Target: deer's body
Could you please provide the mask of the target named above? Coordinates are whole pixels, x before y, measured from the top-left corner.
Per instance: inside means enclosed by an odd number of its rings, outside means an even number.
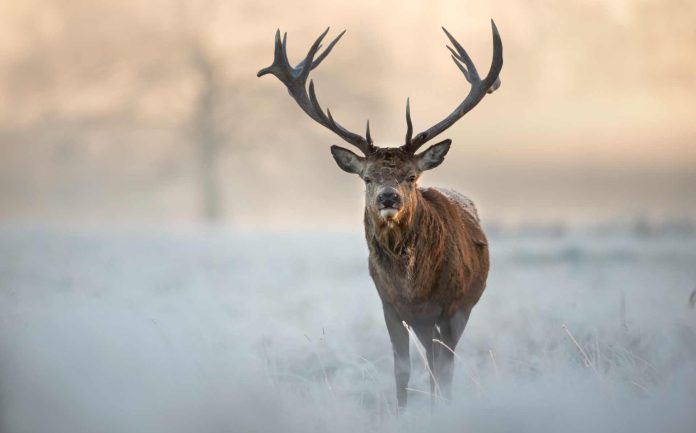
[[[418,189],[416,194],[413,218],[407,223],[389,227],[374,220],[367,210],[365,217],[365,231],[369,252],[369,270],[383,304],[385,318],[393,347],[395,359],[394,366],[399,403],[406,404],[406,389],[410,376],[409,341],[405,324],[410,325],[426,350],[433,375],[431,379],[431,394],[451,398],[453,352],[471,313],[484,291],[489,268],[489,257],[487,241],[479,222],[476,209],[472,201],[457,192],[437,188]]]
[[[494,48],[493,61],[488,75],[481,80],[472,61],[458,42],[445,30],[454,47],[450,49],[454,61],[472,86],[468,95],[448,117],[413,137],[409,103],[406,108],[407,130],[405,144],[398,148],[380,148],[373,144],[368,123],[365,138],[347,130],[335,121],[328,110],[324,113],[319,104],[311,80],[307,90],[306,81],[310,72],[326,57],[343,33],[333,40],[321,54],[317,54],[327,29],[312,46],[306,58],[294,68],[288,62],[285,39],[277,31],[274,61],[272,65],[259,71],[258,75],[273,74],[287,86],[290,94],[310,117],[362,151],[363,157],[336,145],[330,148],[340,169],[359,175],[366,184],[364,226],[369,252],[369,271],[383,304],[384,314],[394,353],[394,367],[398,405],[403,408],[407,400],[407,386],[410,376],[409,337],[407,326],[411,327],[426,350],[431,373],[431,390],[432,394],[449,398],[452,379],[454,349],[463,332],[471,312],[485,288],[489,267],[487,240],[480,226],[477,211],[471,200],[454,191],[437,188],[419,188],[416,183],[422,172],[436,167],[442,163],[452,141],[448,139],[433,145],[421,153],[416,153],[421,146],[448,128],[500,85],[499,74],[502,67],[502,43],[496,28],[492,23]]]
[[[485,287],[489,264],[487,243],[472,202],[459,193],[438,188],[430,188],[417,190],[418,199],[414,217],[410,224],[389,228],[373,222],[368,213],[365,217],[365,233],[369,251],[369,271],[383,303],[391,305],[401,318],[409,324],[425,324],[433,325],[444,318],[449,318],[459,310],[470,311],[479,299]],[[392,237],[401,239],[398,245],[390,244]],[[394,236],[395,229],[401,232]]]

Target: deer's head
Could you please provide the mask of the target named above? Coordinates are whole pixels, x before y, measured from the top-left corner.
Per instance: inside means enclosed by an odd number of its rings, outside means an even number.
[[[281,40],[280,31],[276,31],[274,60],[272,65],[259,71],[257,75],[273,74],[287,87],[289,93],[307,115],[361,151],[362,156],[339,146],[331,146],[331,151],[339,167],[345,171],[359,175],[366,184],[366,208],[369,214],[384,222],[396,222],[410,217],[416,208],[418,195],[416,187],[417,180],[422,172],[436,167],[441,164],[450,147],[452,141],[448,139],[433,145],[418,154],[421,146],[451,126],[481,101],[487,93],[491,93],[500,86],[499,74],[503,64],[501,40],[495,23],[491,20],[493,36],[493,60],[489,71],[485,78],[481,79],[472,60],[460,44],[443,28],[454,48],[447,46],[455,63],[471,86],[470,92],[462,102],[450,115],[430,128],[414,136],[410,112],[410,104],[407,99],[406,112],[407,131],[404,145],[397,148],[381,148],[373,145],[368,120],[365,137],[349,131],[336,122],[328,109],[324,112],[318,101],[312,80],[306,85],[310,71],[321,63],[345,32],[341,33],[317,56],[322,41],[328,32],[328,27],[312,45],[305,59],[294,67],[290,66],[287,56],[287,33]]]
[[[368,155],[362,157],[348,150],[335,145],[331,147],[332,154],[341,169],[348,172],[358,174],[363,180],[365,184],[365,203],[367,211],[372,215],[386,221],[400,221],[411,216],[416,207],[418,194],[416,190],[418,178],[423,171],[436,167],[443,161],[451,143],[449,139],[432,146],[422,153],[416,154],[407,151],[402,148],[378,148]]]

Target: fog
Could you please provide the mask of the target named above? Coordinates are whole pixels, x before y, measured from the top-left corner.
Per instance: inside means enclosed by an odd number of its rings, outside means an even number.
[[[564,235],[517,235],[493,236],[490,282],[457,349],[453,402],[430,405],[428,375],[416,350],[411,349],[413,369],[408,410],[397,417],[390,346],[378,297],[366,270],[366,251],[359,233],[237,234],[223,231],[185,232],[125,230],[106,232],[7,227],[0,231],[0,376],[1,432],[239,432],[244,431],[325,432],[382,431],[583,432],[691,432],[696,424],[693,408],[696,397],[696,311],[688,306],[695,280],[696,236],[571,233]]]
[[[428,1],[281,2],[240,0],[25,0],[0,2],[0,433],[219,432],[692,432],[696,430],[696,193],[696,26],[696,2],[686,0]],[[441,136],[454,141],[443,165],[423,175],[420,184],[455,189],[474,199],[490,242],[492,262],[488,286],[456,351],[454,400],[431,403],[427,373],[412,341],[413,370],[408,409],[397,415],[391,349],[377,293],[369,277],[362,226],[363,183],[337,168],[328,146],[344,142],[304,114],[274,77],[255,74],[272,62],[275,30],[287,31],[291,63],[298,63],[316,37],[329,25],[330,37],[348,31],[326,60],[311,73],[319,99],[346,128],[361,133],[368,118],[376,145],[403,145],[407,96],[417,134],[444,118],[466,95],[470,86],[451,61],[442,25],[464,45],[483,74],[492,57],[490,19],[495,19],[504,43],[502,86]]]

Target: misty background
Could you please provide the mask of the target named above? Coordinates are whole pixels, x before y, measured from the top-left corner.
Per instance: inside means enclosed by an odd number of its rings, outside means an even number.
[[[404,105],[410,95],[416,133],[444,118],[468,92],[469,85],[451,61],[440,26],[445,25],[467,49],[482,72],[488,69],[492,52],[489,19],[494,17],[503,38],[505,62],[501,88],[444,134],[455,142],[445,164],[423,178],[423,183],[454,188],[475,199],[487,224],[595,224],[601,221],[690,221],[696,213],[696,124],[693,119],[696,84],[696,3],[686,0],[558,1],[361,1],[347,2],[191,1],[0,1],[0,218],[4,221],[149,224],[214,222],[239,228],[268,227],[284,229],[317,226],[359,229],[362,212],[362,182],[337,169],[328,148],[341,140],[305,116],[275,77],[256,78],[256,71],[271,63],[275,28],[288,32],[290,61],[298,62],[321,31],[332,25],[330,36],[348,30],[328,59],[312,73],[320,100],[348,128],[363,134],[365,120],[369,118],[377,145],[401,146],[405,132]]]
[[[696,2],[689,0],[370,1],[78,0],[0,0],[0,433],[374,432],[578,432],[691,433],[696,431],[696,257]],[[440,26],[445,25],[469,52],[482,73],[492,58],[490,19],[494,17],[504,43],[503,85],[443,135],[455,141],[443,165],[423,176],[420,183],[455,189],[475,200],[491,247],[489,283],[456,349],[454,401],[431,406],[428,373],[412,341],[409,408],[397,416],[391,350],[380,301],[367,271],[367,249],[362,235],[363,183],[337,168],[328,148],[341,140],[305,116],[275,77],[256,78],[256,72],[272,62],[275,30],[287,31],[290,60],[295,65],[327,25],[331,36],[348,31],[326,60],[312,74],[319,99],[345,127],[362,134],[368,117],[376,145],[400,146],[405,136],[405,100],[410,97],[415,133],[446,117],[470,89],[450,58]]]

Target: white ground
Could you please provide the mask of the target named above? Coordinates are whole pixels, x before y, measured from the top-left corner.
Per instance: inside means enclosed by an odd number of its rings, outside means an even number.
[[[367,274],[366,253],[361,234],[234,234],[222,232],[75,231],[0,227],[0,433],[163,432],[371,432],[696,432],[696,310],[689,308],[688,296],[696,286],[696,235],[633,237],[619,233],[491,237],[493,260],[489,284],[458,347],[454,402],[431,409],[429,397],[414,391],[409,411],[395,418],[391,352],[378,298]],[[413,389],[428,391],[427,375],[413,346]]]

